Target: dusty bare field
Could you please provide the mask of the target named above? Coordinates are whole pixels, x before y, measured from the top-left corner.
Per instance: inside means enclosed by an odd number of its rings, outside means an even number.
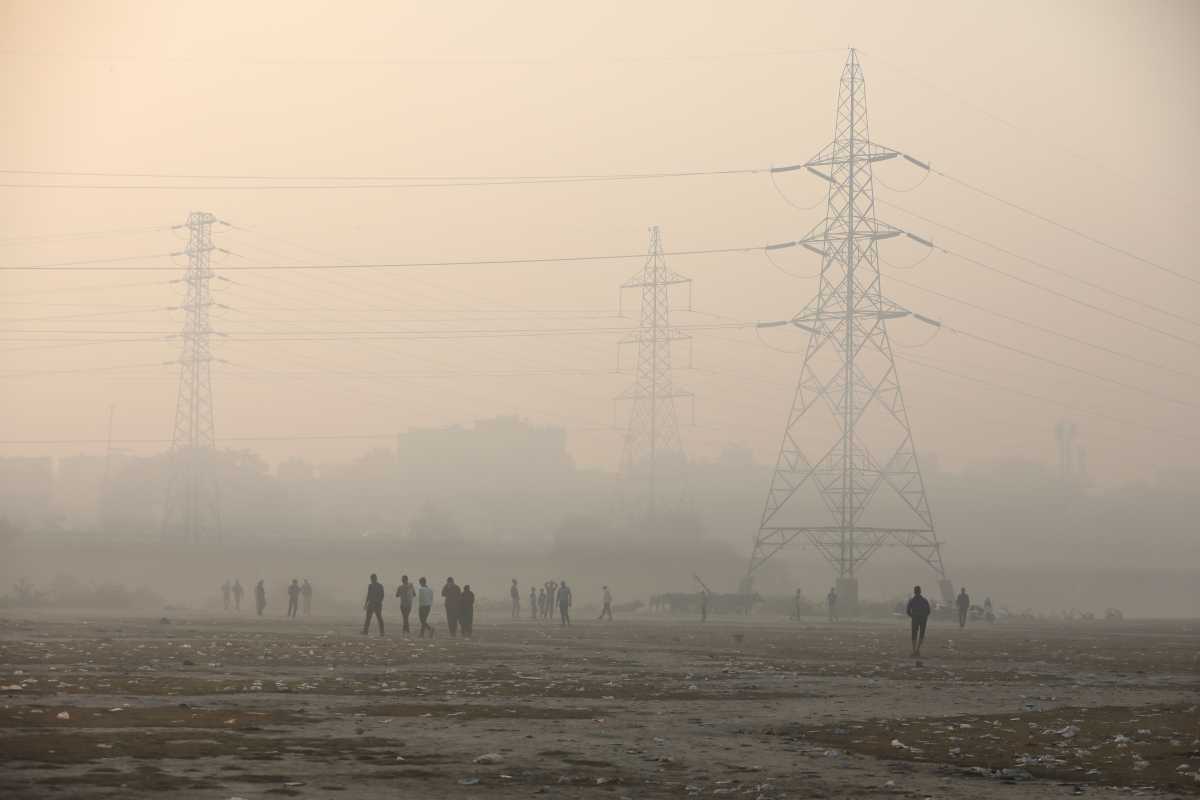
[[[1178,622],[978,625],[962,631],[948,623],[932,624],[922,667],[908,658],[904,623],[796,623],[719,619],[705,623],[659,616],[571,626],[480,618],[474,640],[400,638],[394,616],[388,638],[362,637],[355,619],[284,620],[231,617],[123,618],[9,613],[0,623],[0,797],[347,798],[351,797],[852,798],[1013,798],[1200,795],[1200,623]]]

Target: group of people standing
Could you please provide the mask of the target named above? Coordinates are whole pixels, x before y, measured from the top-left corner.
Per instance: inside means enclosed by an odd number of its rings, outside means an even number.
[[[401,601],[402,633],[407,635],[411,633],[410,620],[415,601],[420,626],[418,638],[433,637],[436,629],[428,622],[434,603],[434,594],[425,577],[420,577],[416,585],[410,582],[408,575],[403,575],[394,595]],[[469,638],[473,635],[474,610],[476,597],[469,584],[460,586],[449,576],[441,590],[449,634],[454,638],[461,631],[464,637]],[[372,619],[376,620],[380,637],[384,635],[384,623],[382,614],[385,591],[376,574],[371,574],[363,609],[366,613],[362,634],[369,635]]]
[[[294,578],[288,588],[289,603],[287,615],[290,619],[296,617],[302,604],[304,616],[310,615],[313,592],[313,587],[307,578],[302,584]],[[232,582],[227,579],[221,587],[224,608],[228,611],[232,606],[233,610],[239,612],[244,590],[239,579],[235,578]],[[267,604],[264,582],[261,578],[254,587],[256,614],[262,616]]]
[[[544,583],[542,587],[536,589],[531,585],[529,599],[531,619],[548,619],[556,608],[559,613],[561,626],[567,626],[571,624],[570,611],[573,601],[572,591],[564,580],[557,582],[551,580]],[[516,582],[514,578],[512,591],[517,591]],[[608,595],[610,603],[612,595]]]

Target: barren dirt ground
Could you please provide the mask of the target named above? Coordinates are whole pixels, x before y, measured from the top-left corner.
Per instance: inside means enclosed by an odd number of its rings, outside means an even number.
[[[1200,624],[1184,622],[974,625],[932,624],[922,667],[908,657],[906,624],[673,619],[643,615],[610,623],[582,621],[572,626],[482,617],[472,641],[449,639],[442,624],[436,641],[400,638],[396,612],[387,638],[362,637],[355,619],[262,620],[248,615],[133,618],[11,612],[0,619],[0,797],[346,798],[351,797],[677,797],[795,798],[818,797],[1052,798],[1070,796],[1193,796],[1200,792]]]

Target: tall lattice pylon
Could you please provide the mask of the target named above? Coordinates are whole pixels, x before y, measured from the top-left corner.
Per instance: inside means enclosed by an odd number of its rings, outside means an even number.
[[[919,465],[887,328],[888,321],[911,313],[882,297],[877,242],[902,232],[875,219],[872,164],[901,155],[897,151],[874,144],[869,138],[863,72],[853,49],[842,72],[834,140],[803,166],[829,183],[826,218],[796,244],[818,253],[822,260],[818,295],[790,321],[809,335],[799,379],[755,541],[750,566],[751,577],[772,555],[799,538],[817,549],[834,567],[840,582],[857,596],[856,572],[882,545],[905,546],[929,565],[941,579],[943,596],[949,591],[938,540]]]
[[[686,501],[686,483],[684,475],[684,456],[675,399],[692,396],[674,387],[672,372],[672,342],[688,337],[670,324],[670,293],[673,286],[690,283],[690,279],[673,272],[666,264],[659,226],[650,227],[649,252],[643,269],[622,285],[622,290],[641,289],[640,326],[623,344],[637,344],[637,361],[634,384],[617,399],[629,401],[630,409],[621,463],[622,491],[627,509],[635,516],[653,523],[664,501],[677,508]]]
[[[214,462],[215,440],[211,378],[210,309],[212,305],[210,283],[214,275],[211,265],[213,214],[193,211],[188,218],[189,239],[186,251],[188,266],[183,279],[186,289],[184,304],[185,320],[181,333],[182,343],[176,413],[169,460],[169,475],[163,522],[163,537],[191,542],[217,541],[221,536],[220,500]]]

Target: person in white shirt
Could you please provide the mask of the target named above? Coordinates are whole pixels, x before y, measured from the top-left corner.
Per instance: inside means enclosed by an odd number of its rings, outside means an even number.
[[[425,577],[420,577],[417,591],[418,607],[418,615],[421,627],[419,634],[419,638],[424,638],[427,629],[431,638],[434,636],[434,628],[428,624],[428,618],[432,609],[434,601],[434,594],[432,588],[427,585],[427,581]]]
[[[603,591],[603,605],[601,613],[598,619],[604,619],[606,616],[611,622],[613,618],[611,606],[612,602],[612,595],[608,587],[606,585],[602,587]]]

